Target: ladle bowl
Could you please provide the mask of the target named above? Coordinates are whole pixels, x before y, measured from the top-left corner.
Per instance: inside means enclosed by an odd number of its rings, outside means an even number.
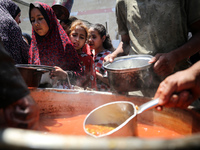
[[[83,126],[84,130],[87,134],[96,138],[107,136],[123,136],[121,137],[128,136],[136,136],[137,134],[137,119],[136,115],[153,108],[157,106],[158,106],[159,99],[157,98],[158,99],[151,100],[145,103],[139,107],[137,107],[134,103],[126,101],[120,101],[107,103],[96,108],[89,113],[86,117],[84,121]],[[86,126],[87,125],[94,125],[113,126],[115,128],[114,129],[104,134],[95,135],[95,134],[89,132]]]

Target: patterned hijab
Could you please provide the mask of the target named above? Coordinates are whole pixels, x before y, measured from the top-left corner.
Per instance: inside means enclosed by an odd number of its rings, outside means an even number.
[[[4,1],[4,5],[5,3],[8,7],[7,9],[13,18],[14,20],[15,18],[21,11],[21,9],[19,8],[20,7],[15,4],[16,3],[10,2],[10,0],[8,1]],[[6,3],[7,3],[8,4],[6,4]]]
[[[3,42],[5,49],[9,52],[10,56],[14,59],[15,63],[19,64],[22,63],[28,63],[28,51],[29,47],[23,39],[22,37],[22,33],[20,28],[16,22],[13,17],[15,16],[20,9],[19,8],[13,1],[9,0],[0,0],[0,36]]]
[[[29,63],[31,64],[44,65],[54,66],[58,66],[65,70],[76,71],[81,71],[81,68],[79,60],[78,55],[73,46],[67,35],[58,21],[54,12],[52,8],[48,5],[44,3],[38,2],[34,3],[30,4],[29,14],[29,18],[31,18],[31,10],[34,8],[38,8],[44,17],[49,27],[49,29],[48,33],[44,36],[40,36],[35,32],[33,28],[32,29],[32,39],[31,46],[29,52]]]

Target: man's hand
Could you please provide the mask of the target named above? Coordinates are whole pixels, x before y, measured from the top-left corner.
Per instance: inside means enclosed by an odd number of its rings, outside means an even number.
[[[154,65],[154,69],[155,73],[161,76],[165,77],[170,74],[173,73],[175,66],[177,62],[176,58],[173,54],[172,52],[170,53],[160,53],[155,55],[151,60],[151,61],[148,62],[151,63],[155,63]]]
[[[159,98],[159,105],[167,107],[172,107],[187,108],[193,101],[197,100],[200,95],[200,79],[199,81],[200,71],[199,67],[200,65],[200,61],[191,67],[185,70],[177,72],[175,74],[168,76],[165,80],[161,82],[155,94],[154,98]],[[162,109],[160,108],[162,107],[157,107],[158,110]]]

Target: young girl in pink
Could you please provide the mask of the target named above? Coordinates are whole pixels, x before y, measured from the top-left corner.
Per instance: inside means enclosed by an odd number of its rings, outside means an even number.
[[[105,75],[107,73],[105,69],[103,67],[103,63],[104,57],[111,53],[111,51],[113,48],[110,37],[106,32],[106,31],[105,27],[101,24],[93,24],[89,29],[89,34],[88,43],[92,51],[93,48],[95,53],[94,56],[95,68],[97,80],[97,86],[98,90],[103,91],[110,91],[108,79],[104,77],[104,73]]]
[[[78,79],[79,83],[79,87],[80,86],[86,89],[87,88],[91,88],[96,90],[96,77],[93,58],[84,52],[83,53],[83,48],[85,45],[87,40],[88,34],[88,29],[86,25],[80,20],[77,20],[72,23],[70,28],[69,31],[69,37],[74,47],[78,54],[80,62],[82,66],[84,73],[84,75]],[[77,84],[78,86],[78,83]]]
[[[67,35],[58,21],[54,12],[52,8],[48,5],[40,2],[30,3],[29,16],[32,27],[32,40],[29,51],[29,57],[28,62],[29,64],[53,66],[56,70],[52,70],[50,76],[55,82],[51,83],[54,88],[71,88],[71,84],[76,85],[76,81],[82,74],[82,68],[79,60],[78,55]],[[50,83],[50,79],[48,77],[46,82]]]

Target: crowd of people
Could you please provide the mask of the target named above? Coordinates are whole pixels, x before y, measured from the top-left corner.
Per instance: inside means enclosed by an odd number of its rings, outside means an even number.
[[[154,91],[152,96],[142,91],[144,96],[159,98],[159,103],[158,110],[162,110],[162,106],[185,108],[200,97],[200,63],[198,60],[192,67],[187,61],[188,58],[198,52],[200,48],[199,40],[200,36],[200,1],[185,1],[179,0],[175,2],[174,0],[162,1],[137,1],[117,0],[116,7],[116,15],[119,32],[121,36],[121,42],[115,51],[110,37],[106,30],[105,26],[99,23],[88,25],[82,20],[72,16],[59,22],[57,17],[51,6],[41,2],[30,3],[29,12],[29,17],[32,28],[32,35],[30,36],[22,32],[19,26],[21,11],[19,7],[11,0],[0,0],[0,35],[2,43],[1,48],[0,65],[5,71],[0,73],[2,85],[7,85],[3,89],[9,89],[9,92],[17,94],[11,96],[6,92],[1,93],[1,107],[5,109],[5,115],[8,121],[19,127],[26,128],[34,128],[35,124],[32,121],[24,123],[20,115],[16,115],[17,119],[12,120],[9,116],[10,113],[18,114],[16,108],[19,104],[23,112],[27,107],[32,110],[30,113],[25,111],[23,115],[30,115],[31,120],[38,121],[38,113],[37,106],[34,101],[30,96],[30,92],[14,66],[16,64],[29,64],[54,66],[54,70],[49,73],[49,79],[57,81],[51,87],[68,89],[75,85],[86,89],[90,89],[100,91],[110,91],[109,80],[105,77],[106,71],[103,66],[104,61],[108,61],[112,62],[116,57],[125,55],[149,54],[154,56],[149,63],[152,63],[154,71],[158,76],[157,85],[149,88]],[[193,36],[188,40],[187,36],[190,31]],[[9,67],[12,68],[10,72]],[[11,86],[12,84],[17,86]]]

